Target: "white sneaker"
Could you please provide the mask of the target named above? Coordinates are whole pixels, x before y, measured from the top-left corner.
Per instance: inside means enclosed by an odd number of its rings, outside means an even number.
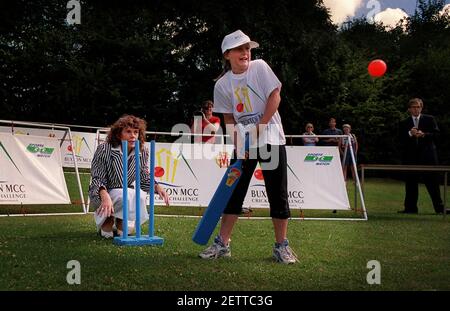
[[[273,256],[278,263],[289,264],[293,264],[298,261],[298,259],[294,251],[289,247],[289,243],[287,239],[286,240],[281,243],[282,244],[276,243],[273,249]]]
[[[200,257],[204,259],[216,259],[220,257],[230,257],[231,253],[230,246],[223,243],[220,237],[221,236],[216,236],[215,240],[214,238],[214,243],[199,254],[199,258]]]
[[[107,232],[109,231],[105,231],[101,229],[100,233],[102,237],[107,238],[105,239],[109,239],[113,238],[114,234],[113,235],[113,231]]]

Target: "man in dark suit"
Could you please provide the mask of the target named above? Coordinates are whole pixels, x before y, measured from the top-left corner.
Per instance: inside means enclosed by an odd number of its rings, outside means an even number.
[[[406,165],[438,165],[438,159],[435,141],[440,132],[434,117],[430,115],[421,114],[423,107],[423,101],[418,98],[412,98],[408,104],[408,110],[411,116],[404,120],[400,124],[400,138],[403,149],[402,161]],[[427,189],[432,201],[435,212],[439,214],[444,212],[444,206],[441,197],[439,183],[436,172],[412,172],[407,175],[405,186],[405,192],[404,210],[399,213],[405,213],[418,214],[418,209],[417,205],[418,197],[418,185],[420,177],[422,176]]]

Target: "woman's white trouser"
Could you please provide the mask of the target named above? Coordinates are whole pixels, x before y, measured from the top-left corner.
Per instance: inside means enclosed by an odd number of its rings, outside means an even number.
[[[114,211],[113,216],[116,218],[123,219],[123,202],[122,204],[123,190],[121,189],[113,189],[109,191],[109,192],[113,205]],[[135,228],[136,212],[135,214],[136,208],[135,189],[128,188],[128,228]],[[140,191],[140,225],[146,222],[149,218],[146,206],[146,199],[147,193],[141,190]],[[107,218],[106,216],[100,216],[97,209],[94,214],[95,222],[98,230],[99,230]]]

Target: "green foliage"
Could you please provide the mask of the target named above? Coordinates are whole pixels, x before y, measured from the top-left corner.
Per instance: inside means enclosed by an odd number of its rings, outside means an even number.
[[[392,30],[357,18],[338,29],[331,22],[327,10],[319,0],[246,1],[180,1],[81,2],[81,25],[68,26],[65,20],[67,13],[64,1],[30,1],[20,0],[0,9],[0,50],[0,108],[4,119],[107,126],[124,113],[133,113],[147,119],[150,130],[169,131],[176,123],[190,123],[192,114],[203,100],[213,98],[214,79],[221,71],[220,43],[226,33],[240,28],[262,45],[253,51],[254,57],[266,59],[283,83],[281,112],[286,134],[300,134],[306,122],[313,122],[318,133],[326,128],[329,116],[337,117],[339,127],[345,122],[350,122],[361,143],[361,162],[397,163],[399,159],[396,136],[396,124],[406,116],[406,103],[410,97],[422,97],[425,103],[425,112],[436,115],[444,138],[439,149],[442,163],[450,163],[450,140],[445,139],[450,130],[449,94],[450,61],[450,20],[448,15],[438,15],[444,1],[420,1],[417,13]],[[388,64],[388,71],[384,77],[372,80],[367,72],[367,64],[374,58],[381,58]]]

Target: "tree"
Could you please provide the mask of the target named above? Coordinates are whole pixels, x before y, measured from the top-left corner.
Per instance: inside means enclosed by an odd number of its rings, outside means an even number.
[[[82,2],[81,25],[67,25],[65,3],[56,2],[19,0],[0,10],[0,69],[0,107],[4,119],[106,126],[125,113],[132,113],[147,119],[150,130],[169,131],[176,123],[188,123],[202,101],[213,97],[214,78],[222,71],[220,44],[224,35],[240,28],[262,46],[252,51],[254,58],[262,58],[269,63],[283,84],[280,111],[286,133],[300,134],[306,122],[313,122],[319,132],[324,129],[330,116],[337,117],[339,127],[344,122],[351,123],[361,142],[361,161],[376,163],[398,163],[399,159],[394,125],[405,116],[405,105],[410,97],[422,97],[428,112],[436,115],[445,137],[450,129],[449,102],[450,53],[449,16],[438,14],[444,1],[421,1],[416,14],[404,21],[405,29],[399,26],[391,30],[358,18],[338,29],[332,24],[328,11],[320,0],[239,1],[231,0],[225,2],[189,0],[181,2],[172,0],[117,2]],[[379,57],[388,63],[388,72],[383,78],[373,79],[367,74],[368,62]],[[444,139],[440,148],[442,163],[450,163],[449,140]]]

